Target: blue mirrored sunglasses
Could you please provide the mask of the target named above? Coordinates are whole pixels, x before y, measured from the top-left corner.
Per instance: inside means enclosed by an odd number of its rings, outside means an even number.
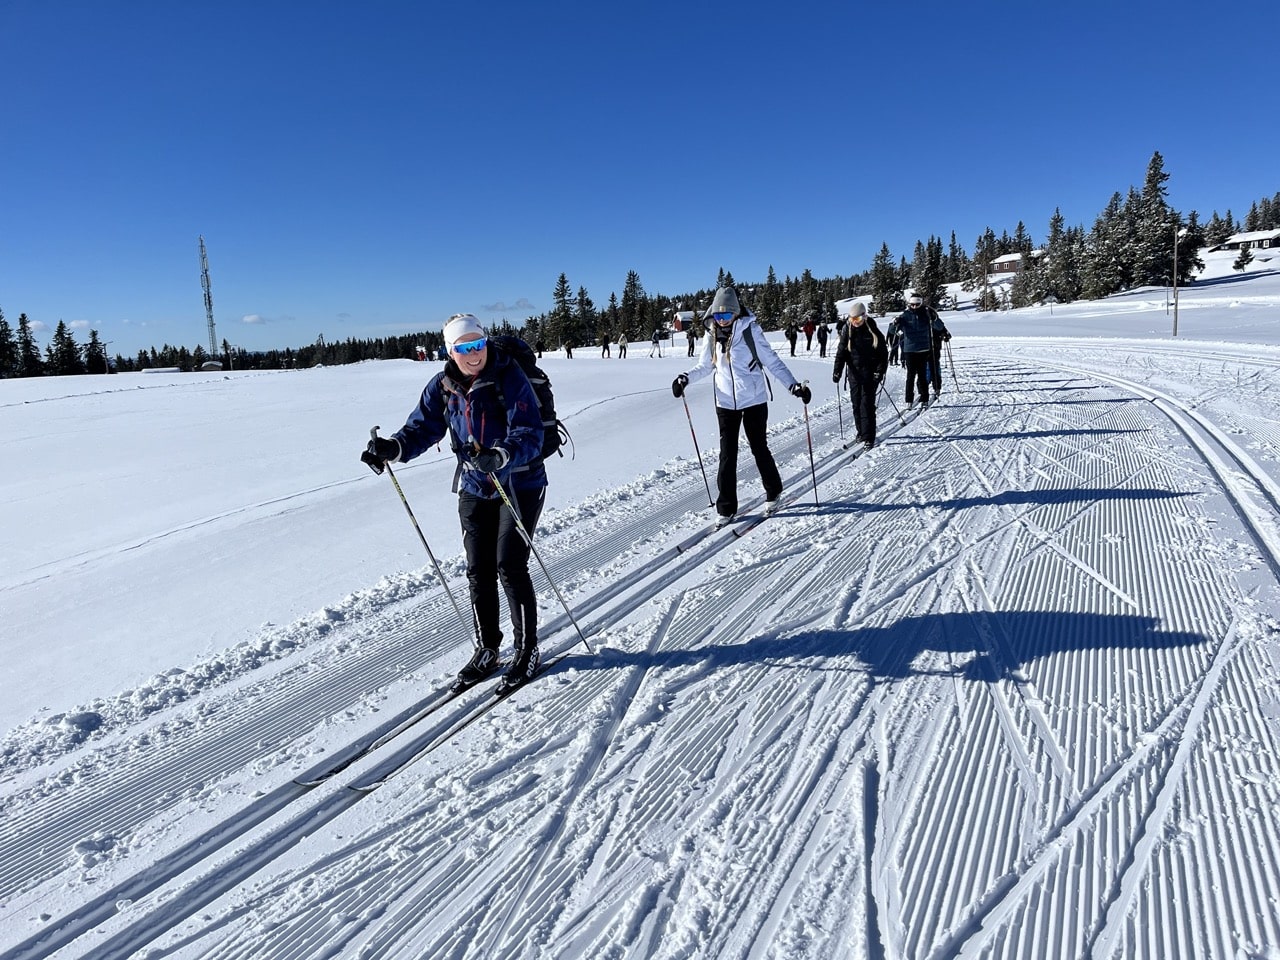
[[[486,348],[487,344],[487,338],[479,338],[481,339],[465,342],[459,342],[454,344],[452,349],[460,355],[464,355],[478,352]]]
[[[717,323],[724,324],[731,322],[734,318],[734,313],[730,312],[717,312],[713,314],[713,318]]]

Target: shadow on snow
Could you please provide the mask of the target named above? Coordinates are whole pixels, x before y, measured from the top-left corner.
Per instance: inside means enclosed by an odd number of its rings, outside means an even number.
[[[1013,612],[932,614],[904,618],[884,627],[814,630],[780,635],[765,633],[739,643],[712,644],[695,648],[633,653],[605,650],[592,660],[573,658],[571,662],[576,669],[612,669],[626,667],[665,670],[696,665],[709,672],[752,665],[782,666],[813,671],[845,671],[890,680],[923,675],[952,676],[985,683],[1010,676],[1026,664],[1051,654],[1088,649],[1164,649],[1209,643],[1211,639],[1198,633],[1160,630],[1160,619],[1148,616],[1036,611]],[[937,655],[916,663],[925,652]]]

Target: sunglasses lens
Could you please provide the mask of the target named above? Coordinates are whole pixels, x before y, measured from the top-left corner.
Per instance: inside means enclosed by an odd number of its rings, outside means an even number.
[[[465,355],[483,350],[487,344],[487,338],[482,338],[477,340],[455,344],[454,349],[457,353]]]
[[[718,312],[713,314],[714,320],[719,323],[729,323],[733,318],[733,313],[729,312]]]

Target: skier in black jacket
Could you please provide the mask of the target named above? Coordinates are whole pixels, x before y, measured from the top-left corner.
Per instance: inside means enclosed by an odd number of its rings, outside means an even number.
[[[844,326],[835,354],[833,382],[839,383],[843,372],[847,370],[857,438],[869,450],[874,447],[876,432],[876,393],[885,375],[887,364],[887,348],[884,336],[867,312],[864,304],[858,301],[851,308],[848,322]]]

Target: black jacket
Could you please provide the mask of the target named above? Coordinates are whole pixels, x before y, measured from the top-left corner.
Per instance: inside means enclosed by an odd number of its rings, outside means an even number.
[[[880,380],[884,375],[887,365],[887,349],[884,336],[872,318],[868,316],[862,324],[858,325],[846,321],[838,343],[834,363],[833,381],[839,381],[847,364],[851,372],[868,373]]]

